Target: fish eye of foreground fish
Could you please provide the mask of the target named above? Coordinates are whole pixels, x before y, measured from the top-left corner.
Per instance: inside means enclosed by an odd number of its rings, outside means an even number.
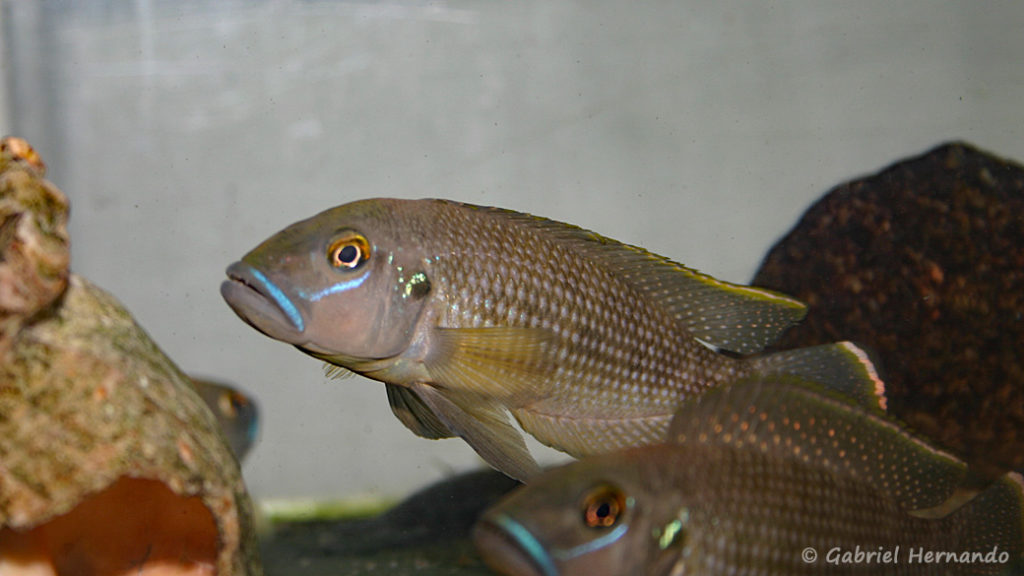
[[[634,567],[630,560],[643,556],[635,550],[644,543],[635,541],[639,535],[636,530],[630,531],[630,525],[638,514],[636,501],[621,485],[605,480],[581,481],[585,486],[577,495],[567,494],[567,490],[580,483],[563,484],[556,479],[537,488],[538,482],[531,483],[529,490],[520,489],[483,516],[474,529],[473,539],[488,565],[499,572],[511,576],[556,576],[570,574],[628,574]],[[573,511],[550,504],[559,501],[560,495],[567,495],[574,504]]]
[[[362,213],[351,211],[342,219],[329,210],[314,217],[294,224],[269,238],[227,269],[228,280],[221,285],[222,296],[240,318],[267,336],[292,344],[309,353],[332,361],[379,359],[394,356],[407,348],[430,287],[429,279],[422,270],[422,261],[393,248],[397,233],[389,228],[387,220],[375,219],[373,212]]]

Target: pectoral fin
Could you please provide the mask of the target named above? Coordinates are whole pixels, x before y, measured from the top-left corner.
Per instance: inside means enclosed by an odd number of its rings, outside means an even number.
[[[432,379],[448,390],[495,399],[510,407],[543,397],[542,384],[548,380],[554,367],[553,357],[554,337],[550,331],[538,328],[493,327],[489,328],[440,328],[434,333],[436,348],[424,362]]]
[[[386,384],[386,388],[389,404],[396,417],[408,428],[419,436],[431,439],[449,438],[456,435],[419,399],[415,392],[408,388],[396,385]]]
[[[411,388],[416,395],[446,427],[464,440],[490,465],[510,477],[525,482],[540,472],[540,468],[531,456],[521,435],[510,423],[508,417],[500,405],[486,400],[462,394],[439,390],[428,384],[414,384]]]

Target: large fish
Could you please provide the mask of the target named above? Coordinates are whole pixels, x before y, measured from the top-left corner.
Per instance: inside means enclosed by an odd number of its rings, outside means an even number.
[[[875,423],[839,416],[836,421],[854,425],[850,428],[814,428],[810,435],[801,435],[799,426],[764,435],[766,446],[759,439],[737,440],[728,432],[701,440],[685,435],[680,443],[645,446],[588,458],[551,471],[505,498],[484,514],[474,531],[474,541],[489,565],[504,574],[512,576],[724,575],[873,574],[1018,574],[1022,564],[1022,485],[1018,475],[1006,476],[942,517],[925,519],[908,513],[909,504],[948,496],[947,484],[915,475],[919,472],[947,473],[949,458],[919,442],[896,438],[886,430],[871,430]],[[817,448],[835,440],[829,429],[845,436],[839,442],[855,452],[848,460],[840,447],[819,455]],[[751,418],[737,418],[737,422],[761,421],[758,410]],[[733,413],[725,412],[723,422],[733,422]],[[897,445],[892,456],[887,452],[892,439]],[[816,418],[833,416],[827,409]],[[937,489],[934,497],[922,494]]]
[[[806,313],[804,304],[777,293],[723,282],[646,251],[567,224],[515,212],[439,200],[370,199],[340,206],[295,224],[274,235],[229,267],[221,295],[241,318],[266,335],[294,345],[317,358],[386,383],[392,411],[412,431],[427,438],[462,437],[491,465],[515,478],[526,479],[540,471],[506,412],[541,442],[576,456],[662,441],[673,413],[686,399],[718,385],[756,373],[794,373],[813,380],[824,380],[852,396],[864,391],[863,402],[875,402],[873,387],[880,384],[866,355],[852,344],[844,343],[750,358]]]

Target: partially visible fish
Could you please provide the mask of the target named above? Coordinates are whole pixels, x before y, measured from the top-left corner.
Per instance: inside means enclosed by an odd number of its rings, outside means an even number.
[[[273,549],[263,548],[266,574],[290,574],[294,568],[294,558],[314,557],[319,566],[334,566],[333,573],[346,574],[340,559],[390,550],[418,548],[431,544],[467,538],[474,524],[484,510],[520,484],[516,481],[492,469],[482,469],[442,480],[418,491],[380,515],[365,519],[317,520],[316,537],[312,537],[309,523],[282,523],[274,526],[272,548],[289,551],[277,559]]]
[[[856,404],[818,384],[787,376],[766,378],[753,377],[711,390],[683,406],[672,421],[667,439],[669,443],[726,445],[799,460],[836,474],[860,478],[914,514],[923,517],[942,516],[972,497],[995,479],[977,475],[961,460],[913,434],[889,416]]]
[[[291,343],[310,355],[385,383],[393,412],[414,433],[429,438],[462,437],[491,465],[513,477],[526,480],[540,471],[506,412],[543,443],[576,456],[662,441],[674,412],[686,400],[710,388],[754,374],[789,373],[827,383],[867,404],[878,405],[882,385],[867,355],[853,344],[843,343],[750,358],[805,315],[805,305],[778,293],[723,282],[637,247],[622,244],[577,227],[516,212],[439,200],[372,199],[346,204],[297,223],[269,238],[228,268],[221,295],[242,319],[268,336]]]
[[[256,400],[227,384],[203,379],[192,378],[193,386],[195,390],[217,419],[222,431],[238,461],[241,463],[259,437],[259,413]]]
[[[1007,476],[943,519],[923,519],[908,514],[901,505],[864,478],[837,472],[815,461],[759,450],[750,445],[687,442],[640,447],[589,458],[551,471],[509,495],[484,514],[474,531],[474,540],[486,563],[507,576],[688,576],[837,574],[1003,574],[1020,568],[1022,551],[1022,488],[1020,476]],[[979,553],[969,562],[922,560],[926,552]],[[879,554],[865,559],[864,552]]]

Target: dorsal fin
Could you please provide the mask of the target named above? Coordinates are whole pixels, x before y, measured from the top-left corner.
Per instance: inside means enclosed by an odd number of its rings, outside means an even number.
[[[886,412],[887,404],[885,384],[878,372],[875,362],[867,350],[851,342],[838,342],[776,352],[749,359],[754,373],[764,377],[779,376],[791,377],[816,383],[832,392],[837,392],[873,412],[880,414]]]
[[[625,244],[573,225],[504,209],[463,205],[504,220],[536,230],[544,237],[586,258],[661,306],[699,340],[719,348],[740,354],[756,353],[778,338],[783,331],[801,320],[806,312],[806,306],[797,300],[769,290],[739,285],[719,280],[636,246]]]
[[[1024,574],[1024,555],[1021,550],[1024,539],[1024,487],[1021,476],[1015,472],[1009,472],[990,483],[982,490],[974,489],[979,492],[969,502],[943,516],[942,511],[925,517],[933,519],[937,517],[949,518],[946,525],[955,536],[949,541],[956,542],[958,549],[974,551],[978,550],[993,551],[992,556],[999,556],[995,563],[991,560],[988,568],[982,569],[977,565],[961,573],[969,574],[988,573],[1008,576]],[[917,512],[911,512],[916,516],[922,516]]]
[[[727,386],[711,389],[679,410],[672,421],[667,439],[671,442],[692,442],[740,446],[812,462],[836,473],[852,475],[870,483],[909,510],[933,508],[960,494],[956,491],[968,481],[968,469],[965,463],[909,433],[903,426],[875,410],[856,404],[851,400],[820,385],[794,377],[774,376],[748,378]]]

